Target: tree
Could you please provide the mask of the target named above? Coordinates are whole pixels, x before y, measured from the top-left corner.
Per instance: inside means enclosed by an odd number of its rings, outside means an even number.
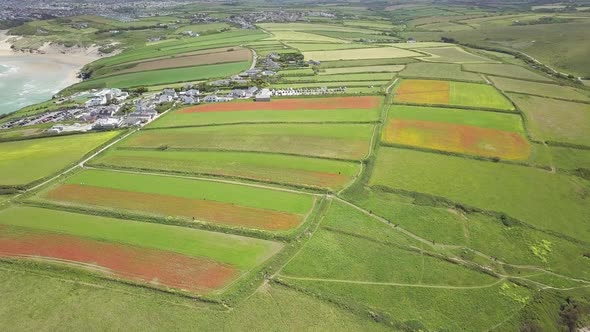
[[[562,323],[567,326],[569,332],[575,332],[578,320],[579,320],[581,308],[576,302],[576,301],[570,298],[567,298],[566,303],[561,305],[559,314],[561,319]]]

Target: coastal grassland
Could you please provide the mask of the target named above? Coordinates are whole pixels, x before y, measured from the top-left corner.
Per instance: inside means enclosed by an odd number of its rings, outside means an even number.
[[[169,83],[184,82],[214,78],[226,77],[241,72],[251,66],[249,61],[236,62],[217,64],[193,66],[192,67],[152,70],[109,76],[88,80],[69,87],[64,91],[80,91],[94,88],[107,87],[128,88],[142,86],[159,85]]]
[[[454,47],[421,48],[420,51],[431,55],[428,57],[423,57],[422,60],[432,62],[455,63],[463,64],[468,63],[493,63],[496,61],[486,58],[470,53],[466,51],[461,48],[453,46]]]
[[[364,40],[373,40],[380,43],[391,43],[395,42],[399,40],[399,38],[395,36],[384,35],[380,34],[375,34],[375,31],[353,32],[326,31],[312,30],[314,33],[330,37],[346,40],[354,42],[358,42]]]
[[[417,104],[440,104],[456,106],[487,108],[503,110],[513,110],[514,107],[507,98],[506,98],[492,86],[483,84],[456,82],[433,80],[424,80],[406,79],[401,82],[394,91],[394,102]]]
[[[553,98],[564,99],[574,101],[590,101],[590,97],[588,97],[588,93],[568,86],[562,86],[554,84],[542,83],[525,81],[499,77],[489,77],[496,87],[503,91],[541,96]]]
[[[480,75],[462,71],[460,64],[428,63],[418,62],[420,63],[412,63],[407,65],[405,69],[398,74],[400,77],[411,78],[421,78],[444,79],[463,81],[482,82],[486,82]]]
[[[404,69],[405,65],[378,65],[374,66],[366,66],[354,67],[332,68],[328,68],[323,70],[319,72],[319,75],[331,75],[340,74],[363,73],[375,73],[394,72],[398,72]]]
[[[546,141],[552,141],[590,146],[590,138],[588,134],[590,131],[590,104],[585,104],[558,100],[521,94],[511,94],[508,95],[524,113],[527,120],[527,128],[533,138],[537,140]]]
[[[141,169],[177,173],[208,175],[243,178],[252,180],[295,185],[316,188],[339,189],[354,178],[358,172],[360,165],[356,163],[307,157],[254,153],[229,152],[183,151],[155,151],[111,150],[93,161],[92,165],[111,168]]]
[[[428,49],[438,47],[449,47],[448,43],[438,42],[418,42],[414,43],[405,43],[407,44],[401,43],[394,45],[399,48],[408,49],[420,49],[424,48]]]
[[[0,224],[5,225],[63,234],[102,241],[112,242],[173,252],[194,257],[205,257],[225,264],[229,264],[245,271],[265,261],[277,252],[283,245],[270,241],[167,225],[140,222],[96,216],[32,207],[22,207],[12,207],[0,211]]]
[[[51,175],[59,171],[82,158],[83,156],[117,136],[120,132],[114,131],[106,132],[27,140],[0,143],[0,184],[7,186],[22,186]]]
[[[550,146],[549,149],[553,161],[556,167],[560,169],[569,170],[585,169],[590,170],[590,150],[584,149],[580,149],[565,147],[554,146]]]
[[[510,64],[465,64],[462,66],[465,71],[481,73],[489,75],[498,76],[503,76],[517,79],[547,82],[553,82],[550,78],[529,70],[521,66],[514,65]]]
[[[413,250],[407,245],[413,242],[389,226],[343,203],[334,201],[320,227],[302,249],[281,272],[282,277],[332,279],[365,282],[379,282],[388,283],[460,286],[475,286],[493,283],[495,278],[431,256],[426,256],[419,250]]]
[[[495,284],[483,285],[479,288],[440,288],[361,284],[306,280],[295,280],[283,279],[284,283],[313,294],[327,294],[335,301],[362,311],[370,311],[381,320],[401,330],[409,330],[413,329],[424,330],[475,330],[482,331],[503,323],[506,319],[518,313],[533,298],[533,291],[509,282],[499,282]]]
[[[319,329],[325,331],[358,330],[389,331],[388,327],[372,320],[367,316],[357,315],[330,303],[277,284],[267,284],[249,298],[226,311],[195,300],[160,293],[119,283],[110,282],[69,269],[53,267],[49,268],[27,265],[1,263],[0,268],[0,291],[3,295],[3,301],[12,304],[0,312],[0,327],[8,331],[26,327],[32,329],[60,329],[77,330],[86,329],[90,325],[99,330],[116,330],[127,329],[131,326],[138,330],[173,330],[181,326],[188,329],[241,330],[273,331],[287,325],[294,330]],[[64,315],[64,312],[76,312],[76,315]]]
[[[391,58],[400,58],[421,56],[421,54],[408,50],[391,47],[381,47],[379,48],[371,48],[357,49],[339,50],[315,51],[303,52],[304,58],[308,60],[312,59],[316,61],[325,61],[348,60],[370,59]]]
[[[590,216],[589,196],[585,194],[590,188],[590,183],[579,178],[558,174],[552,174],[544,170],[521,166],[483,161],[396,148],[380,148],[375,167],[369,185],[387,187],[395,189],[426,194],[446,198],[457,203],[506,214],[534,227],[585,241],[589,232],[584,223]]]
[[[389,118],[382,135],[382,141],[386,144],[398,144],[451,152],[470,154],[487,157],[498,157],[504,159],[528,160],[531,148],[524,134],[521,118],[515,114],[440,108],[430,108],[394,105],[389,109]]]
[[[376,215],[386,219],[391,223],[438,244],[449,244],[470,248],[456,253],[464,259],[477,261],[479,257],[471,255],[471,248],[510,264],[537,266],[549,269],[554,272],[576,278],[590,279],[590,269],[583,255],[588,250],[588,246],[531,228],[523,224],[508,223],[500,217],[482,213],[466,211],[422,196],[399,192],[386,187],[365,187],[360,190],[356,190],[345,194],[346,199],[353,202]]]
[[[137,211],[147,214],[163,216],[176,216],[187,219],[194,218],[208,222],[267,230],[286,230],[295,228],[301,223],[312,208],[314,200],[312,196],[233,184],[160,175],[153,175],[123,172],[113,172],[106,170],[86,170],[70,177],[61,183],[46,190],[37,196],[38,199],[76,205],[105,208],[114,210]]]
[[[459,24],[452,22],[437,22],[439,23],[435,23],[420,25],[419,27],[422,29],[434,31],[444,31],[446,32],[451,31],[455,31],[472,30],[473,28],[467,25]]]
[[[235,125],[194,128],[161,129],[143,131],[125,140],[120,146],[130,148],[172,149],[176,148],[183,149],[230,150],[282,153],[332,158],[353,159],[357,160],[363,158],[368,152],[373,126],[368,124],[262,124],[258,125]]]
[[[383,81],[390,80],[394,77],[395,73],[382,72],[377,73],[348,73],[329,75],[303,76],[284,77],[281,79],[281,83],[289,83],[312,82],[339,82],[362,81]]]
[[[295,122],[299,123],[312,122],[370,122],[378,120],[382,99],[378,97],[345,97],[343,98],[324,98],[288,99],[274,100],[263,105],[239,101],[221,105],[205,105],[187,108],[172,112],[151,124],[148,128],[158,128],[188,126],[195,126],[211,124],[246,123],[285,122]],[[224,106],[223,110],[218,108]]]

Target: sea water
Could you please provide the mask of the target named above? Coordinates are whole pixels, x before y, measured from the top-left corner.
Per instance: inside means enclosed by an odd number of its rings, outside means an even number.
[[[13,112],[23,107],[45,101],[51,99],[53,95],[72,83],[72,73],[75,69],[73,65],[62,63],[53,58],[48,58],[41,56],[0,56],[0,114],[4,114]]]

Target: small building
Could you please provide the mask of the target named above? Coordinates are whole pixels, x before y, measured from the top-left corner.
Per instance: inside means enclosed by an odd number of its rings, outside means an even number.
[[[416,43],[416,42],[415,38],[411,37],[410,36],[407,40],[407,43]]]
[[[215,102],[225,102],[233,100],[233,98],[231,97],[223,97],[215,95],[208,95],[210,96],[206,96],[203,101],[206,102],[214,103]]]
[[[92,128],[96,130],[109,130],[118,128],[121,124],[123,119],[111,117],[113,118],[109,118],[99,119],[93,124]]]
[[[269,89],[265,88],[264,88],[257,93],[255,97],[255,101],[261,101],[259,102],[265,101],[269,102],[271,99],[271,92]]]
[[[192,97],[196,97],[200,95],[200,91],[196,89],[191,89],[186,91],[185,90],[185,95],[188,96]]]
[[[321,64],[321,62],[320,61],[316,61],[311,59],[307,62],[310,65],[316,65],[316,66]]]
[[[186,95],[182,97],[182,102],[187,105],[191,105],[194,104],[199,103],[199,97],[186,96]]]

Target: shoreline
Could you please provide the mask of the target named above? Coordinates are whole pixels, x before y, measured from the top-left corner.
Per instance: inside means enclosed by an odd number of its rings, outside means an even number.
[[[4,58],[17,58],[42,59],[46,64],[46,68],[49,69],[55,64],[68,68],[67,73],[67,86],[62,87],[62,89],[66,87],[81,81],[77,76],[80,70],[87,64],[101,58],[98,51],[98,47],[80,48],[68,48],[58,45],[52,45],[48,42],[39,50],[43,53],[34,53],[16,52],[11,49],[11,44],[7,41],[12,38],[20,38],[17,36],[10,36],[6,34],[7,30],[0,30],[0,61]],[[23,61],[23,66],[27,66],[27,61]],[[37,70],[43,70],[43,68],[34,68]]]

